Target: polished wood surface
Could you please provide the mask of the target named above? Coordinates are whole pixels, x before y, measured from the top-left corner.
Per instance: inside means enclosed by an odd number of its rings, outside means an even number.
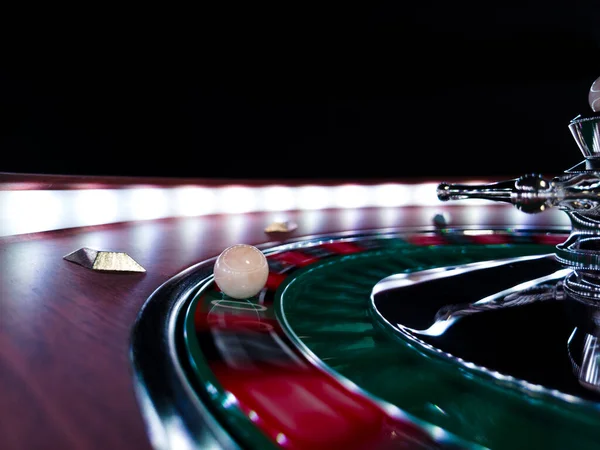
[[[270,236],[263,229],[273,221],[273,212],[172,218],[68,229],[0,238],[0,385],[0,447],[4,449],[150,449],[150,444],[134,393],[129,357],[129,343],[131,328],[143,303],[161,284],[190,265],[217,255],[226,247],[236,243],[265,244],[324,233],[399,227],[431,227],[434,213],[445,211],[452,226],[499,226],[511,224],[516,216],[511,205],[494,205],[478,207],[475,214],[472,207],[409,207],[287,212],[285,217],[298,223],[295,232]],[[142,274],[108,273],[95,272],[64,260],[63,256],[81,247],[126,252],[148,271]],[[560,212],[531,216],[521,223],[527,226],[565,225]]]
[[[402,182],[409,184],[432,182],[430,178],[414,177],[409,179],[385,178],[372,178],[354,179],[300,178],[286,179],[274,178],[270,179],[262,178],[209,178],[149,177],[96,176],[92,177],[81,175],[49,175],[12,173],[0,172],[0,190],[20,190],[43,189],[47,190],[76,189],[125,188],[135,186],[154,186],[163,187],[186,186],[204,186],[215,187],[232,185],[261,186],[277,185],[296,186],[309,184],[328,185],[338,185],[346,183],[358,183],[362,185],[367,185]],[[464,177],[449,176],[440,181],[457,183],[466,181]],[[501,179],[515,178],[523,174],[509,174],[496,178]]]

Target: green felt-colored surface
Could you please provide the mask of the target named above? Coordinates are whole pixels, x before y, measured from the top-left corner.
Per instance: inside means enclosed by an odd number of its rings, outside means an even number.
[[[347,378],[373,396],[393,404],[414,416],[473,442],[494,449],[569,449],[597,449],[600,444],[600,415],[596,409],[568,403],[549,396],[533,396],[499,385],[488,377],[466,371],[462,366],[445,359],[427,355],[381,328],[369,313],[371,288],[381,279],[393,274],[484,260],[553,252],[554,247],[532,244],[411,246],[398,241],[383,248],[345,256],[336,256],[295,272],[278,291],[276,310],[292,334],[335,373]]]

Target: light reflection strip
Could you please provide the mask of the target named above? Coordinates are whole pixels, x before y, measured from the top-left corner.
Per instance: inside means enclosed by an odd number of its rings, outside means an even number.
[[[48,190],[30,190],[0,191],[0,236],[7,236],[85,226],[99,225],[120,222],[175,217],[271,211],[299,211],[326,209],[345,209],[369,207],[441,206],[436,194],[436,183],[407,184],[397,183],[386,183],[377,185],[344,184],[335,186],[305,185],[299,186],[228,186],[216,187],[194,186],[159,188],[148,188],[136,187],[120,189]],[[460,200],[460,205],[477,205],[489,203],[482,200]],[[457,202],[448,201],[444,205],[450,205]]]

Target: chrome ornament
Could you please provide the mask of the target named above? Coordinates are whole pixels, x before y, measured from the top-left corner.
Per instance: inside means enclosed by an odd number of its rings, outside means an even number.
[[[578,116],[570,122],[569,129],[584,158],[582,162],[549,180],[537,174],[527,174],[518,178],[489,184],[473,185],[441,183],[436,190],[440,201],[471,199],[480,199],[509,203],[525,213],[536,214],[554,208],[564,211],[570,219],[571,229],[568,239],[557,245],[554,254],[533,258],[514,258],[508,261],[492,261],[407,274],[399,274],[382,280],[373,288],[371,299],[373,312],[383,325],[424,349],[459,363],[467,369],[493,376],[500,382],[507,382],[518,389],[533,392],[545,392],[572,402],[580,401],[577,396],[549,390],[541,386],[532,386],[523,380],[474,363],[464,356],[463,348],[454,346],[455,354],[444,349],[452,346],[443,342],[446,333],[464,318],[507,311],[519,307],[531,308],[531,304],[560,302],[564,307],[564,313],[574,320],[575,326],[565,346],[578,382],[587,390],[600,393],[600,264],[600,77],[590,89],[589,101],[594,113],[588,116]],[[460,290],[469,301],[456,303],[461,295],[449,293],[457,287],[469,285],[468,291]],[[487,284],[493,284],[498,291],[488,292]],[[415,296],[419,298],[419,306],[410,303]],[[500,333],[511,333],[511,323],[506,323],[507,330]],[[480,356],[465,351],[472,357]],[[469,335],[472,341],[479,337]]]

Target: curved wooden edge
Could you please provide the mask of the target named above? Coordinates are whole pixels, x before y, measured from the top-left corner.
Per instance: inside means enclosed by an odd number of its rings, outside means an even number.
[[[289,178],[283,179],[271,178],[197,178],[139,177],[104,176],[25,174],[0,172],[0,190],[55,190],[96,189],[109,188],[113,189],[137,187],[171,187],[200,186],[213,187],[238,185],[243,186],[291,186],[314,185],[331,186],[349,184],[374,185],[393,183],[413,184],[439,182],[444,181],[453,183],[464,182],[475,177],[461,177],[457,176],[433,178],[416,177],[408,178],[361,178],[357,179],[337,178]],[[498,179],[512,179],[519,175],[498,176]],[[486,181],[495,181],[477,178],[477,182]]]

